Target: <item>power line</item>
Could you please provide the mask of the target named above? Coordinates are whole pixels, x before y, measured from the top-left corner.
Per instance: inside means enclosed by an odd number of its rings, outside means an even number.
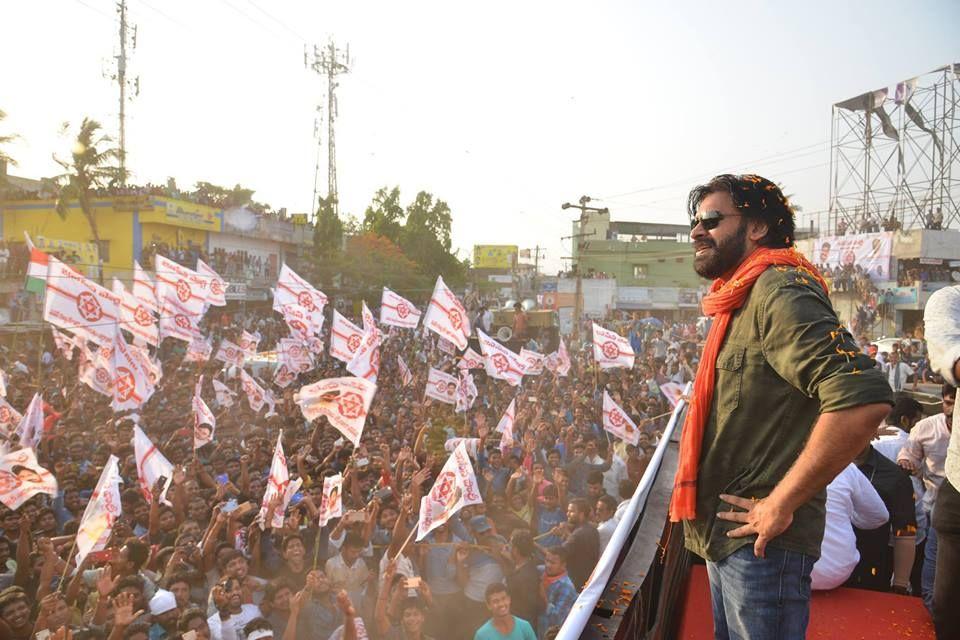
[[[258,11],[296,37],[302,44],[306,44],[307,40],[294,29],[290,27],[285,23],[260,7],[254,0],[245,0]]]
[[[114,17],[93,6],[89,4],[83,0],[74,0],[79,4],[96,13],[106,18],[112,22]]]

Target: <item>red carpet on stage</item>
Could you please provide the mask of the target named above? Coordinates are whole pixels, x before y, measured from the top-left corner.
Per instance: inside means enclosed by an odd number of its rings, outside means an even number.
[[[899,640],[907,638],[911,640],[933,640],[935,636],[930,617],[919,598],[855,589],[842,588],[826,592],[814,592],[811,608],[811,618],[807,636],[808,640],[828,639],[857,640]],[[709,640],[713,638],[712,612],[706,568],[700,564],[692,567],[686,589],[679,638],[683,640]]]

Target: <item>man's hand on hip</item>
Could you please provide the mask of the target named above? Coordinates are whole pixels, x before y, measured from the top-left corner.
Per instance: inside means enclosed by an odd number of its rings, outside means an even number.
[[[785,531],[793,521],[793,512],[783,509],[767,498],[756,500],[725,494],[720,494],[721,500],[735,506],[745,509],[745,511],[721,511],[716,514],[718,518],[732,522],[743,523],[743,525],[726,533],[729,537],[738,538],[756,534],[757,538],[754,545],[755,556],[764,559],[766,546],[771,540]]]

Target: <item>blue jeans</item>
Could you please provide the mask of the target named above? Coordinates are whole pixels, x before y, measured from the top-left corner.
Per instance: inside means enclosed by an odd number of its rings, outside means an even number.
[[[923,602],[928,611],[932,611],[935,578],[936,574],[938,541],[936,531],[933,526],[929,526],[927,532],[926,544],[924,554],[924,559],[921,574],[921,593]]]
[[[717,640],[802,640],[806,637],[811,593],[811,572],[815,559],[805,554],[768,547],[764,559],[755,557],[752,543],[742,547],[720,562],[706,562],[710,582],[715,634]]]

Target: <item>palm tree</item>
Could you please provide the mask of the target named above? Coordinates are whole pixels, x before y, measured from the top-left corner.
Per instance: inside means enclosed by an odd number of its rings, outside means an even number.
[[[16,166],[16,161],[4,151],[4,146],[9,144],[18,138],[18,136],[13,134],[9,135],[0,135],[0,163],[4,163],[10,166]],[[0,122],[6,118],[6,113],[0,109]],[[0,176],[0,186],[5,186],[6,181],[4,176]]]
[[[90,229],[91,234],[99,252],[101,248],[101,242],[90,196],[91,189],[113,186],[121,182],[121,169],[115,164],[119,159],[119,149],[112,147],[106,148],[113,140],[107,135],[101,133],[101,125],[95,120],[84,117],[72,148],[70,160],[61,160],[54,155],[54,159],[66,172],[57,178],[59,189],[56,206],[56,210],[61,219],[66,217],[71,201],[77,201]],[[66,134],[69,130],[69,123],[64,123],[61,133]],[[99,279],[102,284],[102,273],[98,269]]]

